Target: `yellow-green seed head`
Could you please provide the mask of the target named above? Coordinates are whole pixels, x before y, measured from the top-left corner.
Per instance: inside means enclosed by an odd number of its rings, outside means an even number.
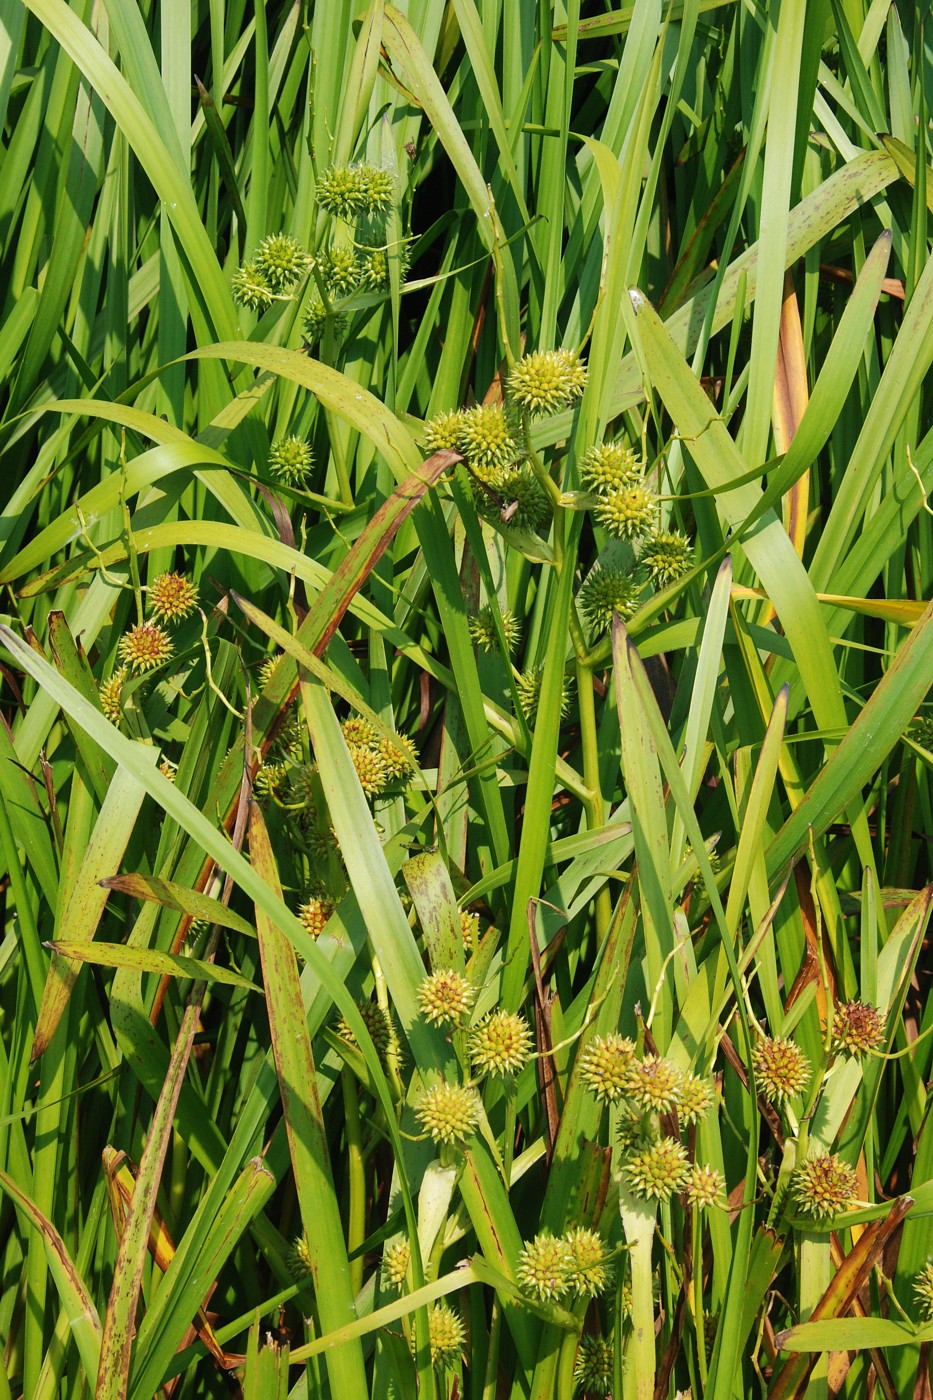
[[[157,577],[148,592],[148,603],[150,612],[160,621],[177,622],[189,616],[196,609],[198,598],[198,589],[187,575],[171,572],[164,572]]]
[[[312,896],[299,907],[298,914],[302,923],[313,939],[317,940],[336,909],[333,901]]]
[[[383,1060],[393,1041],[393,1029],[389,1016],[374,1000],[365,1000],[356,1002],[357,1008],[373,1042],[377,1055]],[[337,1034],[351,1045],[357,1046],[358,1042],[354,1033],[342,1015],[337,1024]]]
[[[172,643],[164,629],[155,622],[148,621],[136,625],[121,639],[118,649],[120,657],[133,671],[142,673],[159,666],[172,657],[173,649]]]
[[[795,1170],[792,1191],[801,1213],[822,1219],[850,1209],[856,1200],[857,1180],[855,1170],[839,1156],[823,1152],[809,1158]]]
[[[928,1261],[920,1271],[915,1275],[913,1283],[913,1290],[924,1318],[928,1320],[933,1320],[933,1262]]]
[[[639,564],[647,570],[650,579],[658,588],[663,587],[686,574],[691,566],[691,546],[687,537],[680,532],[659,531],[646,539],[640,553]]]
[[[885,1018],[876,1007],[857,1001],[852,1001],[840,1004],[834,1008],[831,1037],[832,1048],[837,1052],[858,1058],[881,1048],[885,1039]]]
[[[377,795],[384,791],[389,781],[389,775],[384,761],[379,752],[364,745],[349,745],[349,754],[364,792],[369,796]]]
[[[341,731],[348,746],[359,746],[376,750],[381,742],[379,732],[371,722],[362,716],[358,715],[352,715],[341,723]]]
[[[753,1051],[752,1056],[756,1085],[759,1091],[769,1102],[777,1103],[800,1094],[808,1083],[810,1075],[809,1061],[803,1051],[790,1039],[764,1037]]]
[[[458,446],[477,474],[485,479],[514,460],[518,454],[518,446],[513,437],[503,409],[497,406],[478,406],[463,412],[460,416]]]
[[[271,306],[273,299],[273,292],[268,280],[254,262],[246,262],[233,275],[231,286],[233,297],[237,304],[259,313],[263,312]]]
[[[497,1010],[487,1015],[471,1031],[469,1045],[470,1060],[476,1071],[498,1076],[513,1076],[523,1068],[531,1054],[532,1038],[528,1023],[522,1016],[501,1010]]]
[[[355,252],[350,248],[333,247],[323,251],[318,261],[321,276],[328,293],[332,299],[339,299],[350,295],[357,288],[359,281],[359,269]]]
[[[464,909],[460,914],[460,920],[461,932],[465,951],[468,956],[472,954],[480,939],[479,915]]]
[[[649,1056],[642,1060],[632,1060],[626,1086],[628,1093],[644,1112],[669,1113],[678,1105],[683,1079],[682,1072],[674,1062],[665,1058]]]
[[[253,263],[273,291],[280,294],[287,292],[306,271],[310,260],[305,250],[297,240],[283,232],[268,236],[260,242],[254,255]]]
[[[597,1037],[589,1043],[580,1060],[580,1072],[586,1087],[602,1102],[614,1102],[619,1099],[626,1090],[629,1070],[634,1060],[635,1046],[632,1040],[616,1034],[603,1037]]]
[[[276,441],[270,449],[268,461],[270,474],[277,480],[290,487],[300,487],[304,484],[313,464],[313,454],[310,445],[298,435],[290,435]]]
[[[713,1085],[710,1081],[692,1073],[685,1073],[678,1092],[676,1106],[680,1125],[691,1125],[704,1117],[713,1101],[714,1093]]]
[[[350,219],[364,208],[364,192],[360,166],[350,166],[336,165],[328,168],[323,172],[317,185],[316,196],[318,204],[325,210],[346,220]]]
[[[570,1282],[577,1297],[594,1297],[605,1289],[609,1280],[609,1270],[603,1240],[597,1232],[581,1227],[575,1227],[566,1232],[564,1239],[568,1247],[570,1258]]]
[[[459,411],[441,412],[426,423],[422,438],[426,451],[430,454],[444,450],[459,451],[460,433],[464,415]]]
[[[312,298],[306,309],[303,328],[304,339],[309,347],[313,346],[324,339],[327,323],[328,315],[323,303],[319,298]],[[346,334],[348,323],[346,315],[338,313],[331,315],[332,331],[335,344],[339,344]]]
[[[112,724],[119,726],[122,716],[122,690],[128,674],[128,666],[121,666],[112,673],[111,677],[99,686],[99,698],[104,715]]]
[[[594,511],[599,521],[614,538],[631,540],[648,532],[654,523],[656,512],[656,497],[644,484],[634,484],[606,494]]]
[[[724,1204],[725,1182],[720,1172],[708,1165],[694,1166],[686,1186],[687,1200],[696,1207],[704,1208]]]
[[[428,1021],[438,1025],[452,1025],[462,1020],[469,1010],[475,996],[475,988],[457,971],[451,969],[433,973],[423,978],[417,990],[417,999],[422,1012]]]
[[[580,480],[589,491],[608,494],[634,485],[641,480],[642,464],[629,447],[620,443],[605,443],[588,448],[580,463]]]
[[[572,1287],[573,1262],[569,1246],[564,1238],[542,1232],[524,1246],[519,1255],[516,1266],[516,1276],[521,1288],[531,1296],[544,1300],[558,1299]]]
[[[601,1396],[607,1396],[613,1386],[614,1370],[613,1348],[611,1339],[591,1334],[585,1334],[580,1337],[573,1373],[574,1381],[578,1389]]]
[[[532,724],[536,717],[543,681],[544,663],[528,668],[516,677],[515,684],[522,711],[528,724]],[[565,675],[562,680],[560,711],[561,717],[566,717],[570,706],[570,678]]]
[[[648,1199],[668,1200],[686,1186],[691,1170],[682,1144],[674,1138],[662,1137],[656,1142],[650,1143],[631,1155],[625,1163],[623,1169],[624,1178],[633,1194]]]
[[[383,1260],[383,1272],[389,1284],[396,1289],[401,1289],[406,1281],[411,1258],[411,1250],[409,1241],[405,1239],[396,1242],[385,1249]]]
[[[464,1328],[459,1316],[447,1303],[441,1302],[430,1306],[428,1313],[430,1351],[432,1364],[439,1370],[445,1370],[457,1366],[464,1344]]]
[[[393,740],[381,739],[378,746],[378,752],[384,764],[389,782],[396,782],[412,773],[418,763],[418,753],[414,742],[406,736],[397,734]]]
[[[498,650],[499,642],[495,624],[495,614],[492,606],[487,604],[468,622],[471,639],[482,651],[491,652]],[[520,637],[520,626],[513,613],[507,610],[501,613],[501,623],[508,653],[513,651]]]
[[[631,617],[638,606],[639,588],[628,574],[619,569],[597,565],[591,572],[579,591],[578,601],[593,636],[603,635],[611,627],[613,614],[618,613],[625,620]]]
[[[511,400],[533,416],[551,415],[568,406],[582,395],[586,382],[586,368],[575,352],[563,349],[526,354],[515,365],[508,378],[508,390]]]
[[[480,1116],[480,1102],[475,1090],[441,1081],[431,1086],[422,1093],[417,1102],[415,1112],[423,1130],[428,1133],[435,1143],[451,1145],[464,1142],[475,1132]]]
[[[533,532],[541,532],[549,519],[550,508],[546,494],[530,466],[525,464],[507,467],[490,474],[489,484],[494,492],[494,497],[475,483],[473,487],[474,500],[478,514],[483,518],[507,530],[511,529]]]

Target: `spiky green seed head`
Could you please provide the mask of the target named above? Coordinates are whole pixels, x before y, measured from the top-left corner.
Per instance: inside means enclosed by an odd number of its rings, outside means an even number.
[[[310,445],[298,435],[289,435],[273,443],[269,453],[268,463],[270,474],[277,480],[290,487],[300,487],[304,484],[313,464],[313,454]]]
[[[327,325],[328,315],[323,303],[319,298],[312,298],[307,307],[304,318],[303,333],[306,344],[311,348],[324,338]],[[332,330],[334,343],[339,345],[345,337],[349,324],[346,315],[339,313],[331,314]]]
[[[699,1121],[707,1112],[713,1101],[714,1091],[712,1083],[708,1080],[689,1072],[684,1074],[678,1093],[676,1106],[679,1120],[682,1125],[689,1125]]]
[[[129,673],[128,667],[124,665],[115,670],[107,681],[100,684],[99,691],[99,697],[102,710],[107,719],[116,726],[120,724],[122,717],[122,689]]]
[[[924,1266],[915,1276],[913,1282],[913,1290],[923,1316],[928,1320],[933,1320],[933,1262],[928,1261]]]
[[[316,190],[316,199],[321,208],[348,221],[364,208],[364,183],[361,173],[361,167],[357,165],[336,165],[327,168],[321,175]]]
[[[807,1085],[810,1075],[809,1060],[802,1050],[790,1039],[764,1037],[751,1053],[757,1089],[769,1102],[778,1103],[798,1095]]]
[[[334,300],[351,295],[356,289],[359,283],[359,269],[355,252],[351,248],[341,247],[334,247],[324,250],[317,261],[323,282],[329,296]]]
[[[553,414],[568,406],[582,395],[586,382],[586,367],[574,352],[564,349],[527,353],[513,367],[508,380],[508,392],[511,400],[533,416],[544,416]]]
[[[299,906],[298,914],[302,923],[312,938],[316,941],[324,929],[327,923],[335,911],[335,903],[329,899],[313,896]]]
[[[521,1288],[531,1296],[544,1300],[558,1299],[571,1288],[573,1263],[569,1246],[564,1238],[554,1236],[547,1232],[542,1232],[524,1246],[519,1255],[516,1266],[516,1276]]]
[[[435,1143],[450,1145],[462,1143],[472,1136],[478,1124],[480,1115],[480,1102],[475,1090],[441,1081],[423,1091],[415,1105],[415,1114],[423,1129]]]
[[[429,1306],[428,1315],[430,1351],[433,1366],[439,1370],[449,1369],[457,1365],[463,1348],[465,1337],[463,1325],[459,1316],[448,1304],[442,1302]],[[412,1342],[414,1347],[415,1339],[413,1335]]]
[[[396,1289],[401,1289],[406,1281],[411,1259],[411,1249],[408,1239],[397,1241],[385,1249],[383,1260],[383,1272],[388,1283]]]
[[[603,1240],[597,1232],[578,1225],[565,1233],[564,1240],[568,1247],[570,1259],[570,1282],[577,1297],[594,1297],[605,1289],[609,1280],[609,1269]]]
[[[684,1188],[689,1178],[691,1169],[683,1145],[674,1138],[662,1137],[655,1142],[649,1143],[631,1155],[623,1166],[623,1175],[632,1193],[643,1198],[666,1201]]]
[[[168,635],[160,625],[154,622],[148,621],[135,625],[121,640],[117,650],[121,658],[133,671],[142,673],[159,666],[172,657],[173,645]]]
[[[578,595],[578,602],[594,637],[602,635],[611,627],[613,614],[618,613],[625,621],[632,616],[638,605],[639,587],[625,571],[607,566],[597,565],[591,572],[582,586]]]
[[[792,1183],[792,1192],[801,1213],[821,1219],[848,1210],[856,1202],[857,1180],[855,1169],[837,1155],[823,1152],[809,1158],[795,1170]]]
[[[602,1102],[616,1102],[626,1090],[629,1070],[635,1058],[635,1045],[632,1040],[617,1034],[611,1034],[605,1037],[597,1037],[589,1043],[580,1060],[580,1071],[584,1084]]]
[[[430,454],[443,450],[458,451],[463,414],[459,411],[441,412],[426,423],[422,439],[426,451]]]
[[[384,214],[392,208],[396,201],[396,190],[395,181],[391,173],[386,169],[368,162],[363,162],[357,167],[359,175],[363,210],[369,214]]]
[[[350,745],[348,750],[363,791],[369,796],[374,796],[383,792],[388,784],[389,776],[385,762],[378,751],[363,745]]]
[[[607,1396],[612,1387],[614,1375],[614,1362],[612,1340],[592,1334],[585,1334],[580,1337],[574,1368],[573,1378],[578,1389],[602,1396]]]
[[[453,1025],[462,1020],[469,1010],[475,996],[475,988],[457,971],[451,969],[432,973],[421,980],[416,995],[422,1013],[429,1022],[439,1025]]]
[[[495,612],[492,606],[487,604],[468,622],[471,639],[482,651],[491,652],[499,650],[499,641],[495,623]],[[512,653],[520,638],[520,625],[512,612],[507,610],[500,613],[502,629],[508,654]]]
[[[388,782],[393,783],[409,776],[417,766],[418,754],[415,744],[408,736],[397,734],[393,740],[382,738],[378,746],[378,753],[386,768]]]
[[[682,1072],[674,1062],[662,1057],[649,1056],[642,1060],[633,1059],[629,1071],[626,1087],[627,1092],[633,1101],[645,1112],[669,1113],[678,1105],[683,1079]]]
[[[720,1172],[708,1165],[694,1166],[686,1186],[686,1198],[695,1207],[706,1208],[724,1203],[725,1182]]]
[[[482,518],[503,528],[534,532],[541,532],[549,519],[550,504],[543,488],[529,465],[521,464],[502,469],[492,474],[489,481],[495,497],[474,484],[473,494],[477,512]]]
[[[296,239],[284,233],[270,235],[261,241],[254,254],[253,263],[274,293],[286,293],[307,270],[310,260],[306,251]]]
[[[376,1052],[381,1060],[385,1058],[393,1039],[393,1028],[388,1014],[373,1000],[361,1000],[356,1003],[357,1009],[368,1031]],[[342,1015],[337,1024],[337,1034],[351,1045],[358,1047],[356,1036]]]
[[[656,512],[656,497],[644,484],[638,483],[607,493],[596,508],[595,513],[599,521],[614,538],[631,540],[648,532],[654,523]]]
[[[479,915],[464,909],[460,914],[460,926],[465,951],[468,956],[472,954],[479,941],[480,936]]]
[[[587,450],[580,463],[580,479],[588,490],[602,494],[608,494],[632,486],[641,480],[642,463],[628,446],[620,443],[607,443],[594,446]]]
[[[476,473],[484,479],[489,479],[517,457],[519,449],[503,409],[500,405],[487,406],[477,406],[460,414],[458,446]]]
[[[313,1262],[310,1250],[305,1237],[302,1235],[295,1238],[287,1257],[288,1266],[295,1280],[300,1283],[305,1279],[313,1275]]]
[[[315,799],[315,786],[317,775],[317,766],[313,763],[300,763],[289,770],[289,805],[307,808],[313,808]]]
[[[358,254],[357,260],[358,286],[370,291],[383,291],[389,286],[389,260],[386,249],[376,248]]]
[[[831,1037],[832,1050],[858,1058],[881,1048],[885,1039],[885,1018],[877,1008],[856,1000],[839,1004],[834,1008]]]
[[[659,589],[687,574],[691,566],[691,543],[682,532],[660,531],[646,538],[640,554],[639,564],[647,570],[650,579]]]
[[[516,678],[515,685],[522,711],[527,723],[532,724],[536,717],[543,682],[544,664],[527,668]],[[566,717],[570,706],[570,678],[565,675],[562,680],[560,711],[561,717]]]
[[[376,750],[380,742],[380,734],[374,725],[364,717],[359,715],[352,715],[341,723],[341,731],[348,746],[359,746]]]
[[[197,587],[187,575],[174,572],[164,572],[157,577],[148,592],[148,603],[150,612],[159,620],[172,623],[180,621],[192,614],[197,606],[198,596]]]
[[[242,265],[233,275],[231,286],[233,297],[236,303],[258,313],[264,312],[271,306],[273,299],[273,291],[268,280],[254,262],[250,261]]]
[[[475,1071],[504,1077],[516,1075],[527,1062],[531,1052],[532,1042],[531,1032],[524,1017],[502,1010],[497,1010],[490,1013],[474,1027],[470,1034],[469,1049],[471,1063]]]
[[[287,765],[281,761],[265,761],[260,764],[253,782],[253,795],[260,799],[267,799],[279,794],[284,786],[287,774]]]

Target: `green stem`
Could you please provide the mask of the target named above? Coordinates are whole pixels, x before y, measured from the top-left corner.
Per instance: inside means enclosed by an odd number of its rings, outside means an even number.
[[[347,1067],[341,1071],[341,1084],[344,1104],[349,1194],[347,1237],[347,1252],[351,1255],[365,1240],[365,1177],[358,1095],[354,1076]],[[362,1255],[350,1261],[350,1281],[352,1293],[355,1297],[362,1289],[364,1259]]]
[[[605,806],[601,791],[599,765],[599,747],[593,681],[593,675],[580,660],[578,652],[576,671],[584,781],[590,793],[584,804],[588,830],[598,830],[605,822]],[[612,914],[612,901],[608,886],[604,884],[595,898],[595,909],[597,940],[602,941],[609,927]],[[571,633],[575,622],[575,610],[571,608]]]
[[[693,1315],[697,1341],[697,1362],[704,1392],[707,1384],[707,1370],[705,1334],[703,1310],[702,1215],[701,1210],[695,1206],[692,1211],[691,1226],[692,1231],[693,1301]]]

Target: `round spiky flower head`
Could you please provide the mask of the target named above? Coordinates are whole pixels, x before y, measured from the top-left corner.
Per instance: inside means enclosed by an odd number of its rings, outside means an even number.
[[[568,1247],[570,1256],[570,1282],[577,1296],[594,1297],[605,1288],[608,1282],[609,1272],[603,1240],[597,1232],[581,1227],[574,1227],[565,1234],[564,1239]]]
[[[856,1057],[862,1056],[880,1048],[885,1039],[885,1018],[876,1007],[857,1001],[841,1003],[834,1010],[831,1037],[832,1050]]]
[[[422,438],[426,451],[431,454],[443,450],[458,451],[460,435],[464,415],[459,411],[441,412],[426,423]]]
[[[379,795],[388,784],[388,773],[384,762],[378,751],[363,745],[349,745],[349,753],[361,785],[367,795]]]
[[[691,1170],[685,1150],[680,1142],[670,1137],[662,1137],[658,1141],[648,1144],[629,1157],[623,1168],[625,1179],[633,1193],[644,1198],[666,1201],[683,1189],[689,1179]]]
[[[289,235],[279,233],[268,236],[260,242],[254,255],[253,264],[259,271],[274,292],[283,293],[290,289],[306,270],[309,262],[307,253],[298,241]]]
[[[515,684],[522,711],[528,724],[532,724],[536,716],[543,681],[544,663],[526,669],[516,677]],[[565,675],[562,680],[560,711],[561,717],[566,717],[570,703],[570,678]]]
[[[417,999],[423,1014],[428,1021],[438,1025],[454,1024],[462,1019],[469,1010],[475,995],[475,988],[459,973],[453,969],[433,973],[423,978],[417,990]]]
[[[913,1282],[913,1290],[924,1317],[928,1320],[933,1320],[933,1262],[928,1261],[923,1268],[916,1275]]]
[[[172,643],[164,629],[156,623],[149,621],[135,625],[121,640],[118,649],[121,659],[137,672],[145,672],[162,664],[172,656],[173,648]]]
[[[389,262],[387,250],[380,248],[374,248],[358,254],[357,260],[358,284],[369,291],[381,291],[387,288],[389,284]]]
[[[606,1037],[596,1037],[589,1045],[583,1054],[580,1063],[580,1072],[587,1087],[602,1102],[614,1102],[626,1091],[629,1070],[634,1059],[635,1046],[632,1040],[617,1034],[612,1034]]]
[[[345,297],[355,291],[359,283],[359,268],[355,252],[351,248],[339,247],[331,247],[324,251],[319,259],[319,267],[322,279],[329,295],[335,298]]]
[[[317,184],[316,197],[318,204],[327,211],[348,220],[364,208],[364,190],[360,166],[335,165],[328,168],[323,172]]]
[[[150,587],[148,593],[149,610],[159,621],[176,622],[188,617],[196,608],[198,597],[197,587],[187,575],[171,572],[164,572],[158,576]]]
[[[316,764],[311,763],[300,763],[291,768],[289,772],[289,806],[313,807],[315,796],[315,780],[317,772]]]
[[[491,652],[498,650],[499,643],[494,620],[495,614],[492,606],[487,604],[468,622],[471,639],[482,651]],[[508,653],[513,651],[520,637],[520,626],[512,611],[506,610],[501,613],[502,629]]]
[[[677,1096],[677,1109],[679,1121],[683,1125],[689,1125],[696,1122],[706,1114],[713,1100],[713,1086],[709,1080],[688,1072],[683,1077]]]
[[[436,1143],[451,1144],[462,1143],[474,1134],[479,1121],[480,1109],[478,1096],[473,1089],[442,1081],[426,1089],[420,1096],[415,1107],[415,1113],[422,1127]]]
[[[465,952],[470,956],[479,940],[480,935],[479,920],[479,914],[463,909],[460,913],[460,926]]]
[[[122,666],[113,672],[109,679],[101,684],[99,688],[99,696],[101,707],[105,716],[112,724],[119,726],[122,716],[122,689],[128,674],[127,666]]]
[[[571,1287],[573,1262],[569,1245],[565,1239],[543,1232],[523,1247],[517,1259],[516,1275],[521,1288],[533,1296],[545,1300],[558,1298]]]
[[[626,1086],[629,1096],[646,1112],[668,1113],[678,1105],[683,1081],[682,1072],[674,1062],[666,1058],[650,1056],[642,1060],[633,1060],[630,1066]]]
[[[477,474],[484,478],[489,477],[515,459],[519,451],[503,409],[498,405],[483,406],[479,405],[460,414],[458,445]]]
[[[789,1039],[764,1037],[751,1054],[758,1089],[769,1102],[778,1103],[801,1093],[808,1083],[810,1073],[809,1062],[806,1056],[796,1043]]]
[[[356,1002],[357,1009],[368,1031],[378,1056],[383,1059],[391,1046],[393,1038],[393,1029],[389,1015],[373,1000],[361,1000]],[[336,1026],[337,1034],[353,1046],[358,1045],[355,1034],[342,1015]]]
[[[504,528],[531,532],[540,531],[549,518],[549,504],[544,491],[530,466],[525,464],[505,468],[492,475],[490,484],[495,496],[474,484],[474,500],[478,514],[483,518]]]
[[[470,1060],[475,1070],[498,1076],[512,1076],[523,1068],[531,1052],[531,1034],[526,1020],[522,1016],[502,1010],[497,1010],[487,1015],[472,1030],[469,1043]]]
[[[578,601],[593,635],[599,636],[608,631],[612,623],[613,613],[619,613],[624,620],[630,618],[636,609],[638,602],[639,588],[627,573],[620,569],[597,565],[591,572],[578,593]]]
[[[918,744],[929,751],[933,752],[933,715],[921,713],[915,716],[909,729],[909,735]]]
[[[317,940],[335,910],[335,904],[330,900],[313,896],[299,906],[298,915],[302,923],[312,938]]]
[[[619,489],[605,495],[596,509],[597,518],[614,538],[631,540],[648,532],[654,521],[656,509],[656,496],[644,485],[639,483]]]
[[[285,763],[280,761],[262,761],[256,773],[253,783],[253,795],[261,799],[268,798],[278,794],[283,786],[287,772],[287,767]]]
[[[299,1282],[313,1274],[313,1264],[311,1254],[305,1237],[301,1235],[296,1237],[288,1253],[287,1262],[294,1278]]]
[[[430,1350],[432,1363],[437,1369],[446,1369],[456,1365],[460,1357],[464,1343],[464,1331],[460,1316],[447,1304],[443,1302],[431,1305],[428,1314]]]
[[[725,1183],[721,1173],[708,1165],[694,1166],[686,1187],[686,1197],[693,1206],[704,1207],[715,1206],[723,1201]]]
[[[383,1260],[383,1272],[388,1282],[396,1289],[401,1289],[405,1283],[411,1258],[411,1250],[409,1241],[405,1239],[396,1242],[385,1249]]]
[[[308,443],[298,435],[289,435],[274,442],[269,453],[268,463],[270,472],[277,480],[290,487],[299,487],[303,485],[313,464],[313,453]]]
[[[313,298],[308,304],[305,314],[303,329],[304,338],[309,347],[324,339],[328,317],[327,309],[319,298]],[[334,342],[339,345],[345,335],[348,324],[347,316],[341,314],[331,314],[331,319]]]
[[[795,1170],[793,1181],[793,1194],[802,1213],[822,1219],[846,1210],[855,1202],[857,1181],[855,1169],[837,1155],[826,1153],[819,1153],[806,1161]]]
[[[604,1396],[608,1395],[613,1383],[614,1364],[613,1355],[613,1347],[611,1339],[593,1334],[585,1334],[580,1337],[574,1368],[573,1378],[579,1389]]]
[[[261,313],[268,309],[273,300],[273,292],[268,280],[254,262],[250,261],[242,265],[233,275],[231,288],[234,299],[237,304]]]
[[[559,349],[526,354],[516,363],[509,376],[508,391],[513,401],[534,416],[553,414],[566,407],[582,395],[586,380],[586,368],[574,351]]]
[[[365,161],[357,167],[364,210],[370,214],[387,212],[395,203],[396,197],[395,181],[389,170]]]
[[[379,746],[380,736],[378,730],[371,722],[361,715],[352,715],[341,723],[341,731],[348,746],[356,745],[375,749]]]
[[[590,491],[606,494],[631,486],[640,480],[641,466],[633,451],[622,443],[605,443],[589,448],[580,462],[580,474],[582,482]]]
[[[641,551],[639,562],[648,572],[649,578],[658,587],[663,587],[681,577],[688,572],[691,562],[691,545],[687,537],[679,532],[660,531],[648,538]]]

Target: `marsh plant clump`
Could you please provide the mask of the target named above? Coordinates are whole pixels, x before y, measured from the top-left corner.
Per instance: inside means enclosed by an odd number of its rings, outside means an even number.
[[[933,484],[929,37],[924,6],[851,0],[801,30],[799,5],[686,7],[660,26],[630,6],[265,4],[244,18],[223,0],[181,11],[152,5],[68,8],[34,5],[4,30],[0,207],[2,432],[0,680],[0,1398],[303,1393],[344,1397],[782,1397],[928,1394],[933,1271],[923,1209],[933,1143],[929,849],[933,818]]]

